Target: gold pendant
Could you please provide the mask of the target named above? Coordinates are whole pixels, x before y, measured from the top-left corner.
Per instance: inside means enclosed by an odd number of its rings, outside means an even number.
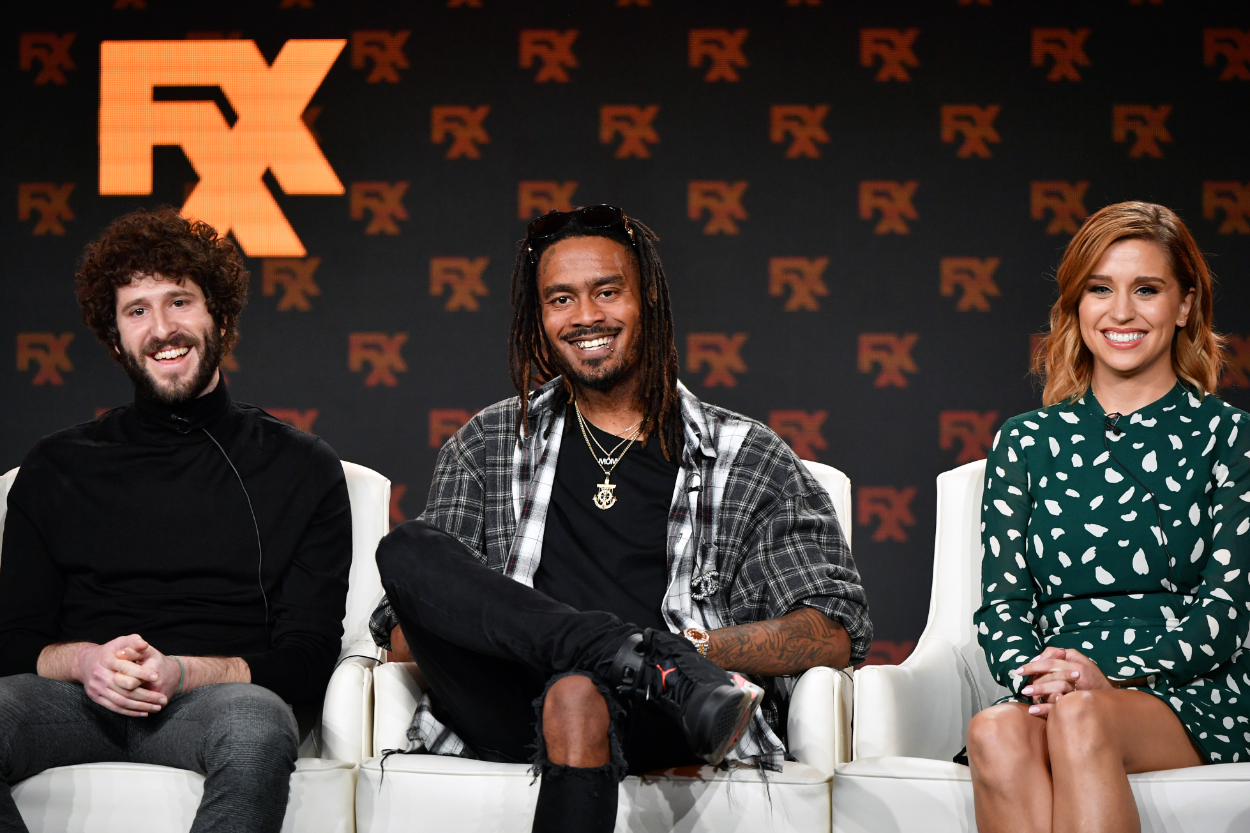
[[[593,499],[594,504],[602,510],[606,510],[612,507],[618,501],[614,494],[615,484],[611,484],[605,476],[605,482],[597,484],[598,491]]]

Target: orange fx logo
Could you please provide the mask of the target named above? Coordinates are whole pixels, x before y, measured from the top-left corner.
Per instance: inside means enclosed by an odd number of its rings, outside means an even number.
[[[875,366],[879,371],[874,383],[874,387],[908,387],[908,382],[903,373],[915,374],[919,371],[911,355],[919,335],[915,333],[898,334],[894,333],[861,333],[858,338],[857,366],[860,373],[872,373]]]
[[[490,143],[490,138],[484,127],[484,121],[490,110],[489,104],[477,107],[461,106],[434,106],[431,112],[431,139],[434,144],[441,144],[449,137],[453,140],[445,155],[447,159],[466,157],[470,159],[479,159],[481,155],[478,145]]]
[[[1047,57],[1055,61],[1047,76],[1047,81],[1081,81],[1081,76],[1077,67],[1089,67],[1090,62],[1084,50],[1084,43],[1091,31],[1089,28],[1080,28],[1074,31],[1064,28],[1032,28],[1031,61],[1034,67],[1044,67]]]
[[[1208,181],[1203,183],[1203,215],[1205,219],[1215,220],[1217,211],[1224,211],[1224,219],[1218,229],[1218,234],[1250,234],[1250,183],[1243,184],[1235,181]]]
[[[697,373],[706,365],[708,372],[702,383],[707,387],[723,386],[734,387],[738,384],[734,373],[745,373],[748,369],[740,354],[741,349],[748,337],[747,333],[737,333],[730,335],[723,333],[689,333],[687,337],[687,372]]]
[[[880,235],[891,233],[909,235],[910,229],[906,220],[918,220],[918,214],[913,204],[913,196],[918,187],[918,181],[899,182],[895,181],[861,181],[859,189],[859,212],[861,219],[871,220],[876,212],[880,212],[880,218],[873,232]]]
[[[862,526],[868,526],[877,520],[879,524],[871,536],[874,542],[889,540],[900,542],[907,542],[907,534],[903,527],[916,525],[910,507],[917,491],[916,487],[906,487],[901,489],[887,486],[862,486],[857,488],[856,505],[857,523]]]
[[[553,181],[521,181],[518,186],[518,219],[525,220],[532,218],[535,214],[542,215],[553,210],[567,212],[573,209],[573,196],[578,184],[574,181],[559,182]]]
[[[708,219],[703,231],[706,235],[719,234],[737,235],[740,231],[734,220],[748,220],[748,215],[742,204],[742,198],[748,184],[745,180],[732,183],[725,181],[691,181],[688,185],[688,219],[696,221],[700,220],[706,210]]]
[[[465,257],[433,257],[430,261],[430,295],[437,297],[443,295],[445,289],[451,289],[450,294],[444,308],[450,311],[462,310],[477,311],[480,307],[477,297],[489,295],[488,290],[482,279],[482,274],[489,262],[489,257],[482,256],[472,259]]]
[[[707,58],[710,62],[708,70],[704,77],[705,82],[725,81],[736,82],[741,79],[736,69],[749,67],[749,63],[743,53],[742,46],[749,33],[748,29],[739,29],[732,31],[725,29],[692,29],[689,33],[688,53],[689,67],[699,68]]]
[[[68,81],[65,71],[76,70],[76,66],[68,50],[77,35],[73,32],[60,35],[48,32],[21,33],[19,41],[19,68],[24,71],[32,70],[36,59],[40,65],[40,70],[34,80],[34,84],[39,85],[50,83],[65,85]]]
[[[769,412],[768,425],[779,437],[788,442],[796,455],[805,460],[818,460],[816,451],[827,449],[827,443],[821,432],[821,428],[828,414],[825,410],[810,412],[799,410],[775,410]]]
[[[909,28],[905,30],[886,28],[866,28],[860,30],[860,62],[862,67],[872,67],[876,60],[880,59],[881,65],[875,77],[877,82],[896,81],[906,82],[910,80],[910,75],[907,69],[919,67],[919,62],[913,50],[913,45],[919,33],[919,28]]]
[[[277,311],[295,310],[307,312],[311,310],[310,296],[320,296],[320,290],[314,279],[314,275],[321,262],[321,258],[313,256],[305,259],[293,258],[267,258],[263,260],[262,275],[262,295],[266,297],[274,297],[280,287],[283,293],[277,305]]]
[[[1215,66],[1217,57],[1223,57],[1226,63],[1219,77],[1221,81],[1235,80],[1250,81],[1250,29],[1244,32],[1235,28],[1206,28],[1204,32],[1204,66]]]
[[[960,465],[985,458],[989,448],[993,441],[993,429],[999,414],[995,411],[982,412],[962,410],[940,411],[939,418],[939,445],[942,450],[951,450],[956,442],[960,442],[960,449],[955,462]]]
[[[435,449],[440,448],[446,440],[453,436],[464,425],[473,417],[472,412],[464,409],[430,409],[429,414],[429,429],[428,433],[429,447]]]
[[[406,180],[394,183],[380,182],[352,182],[350,192],[350,217],[354,220],[364,220],[366,210],[372,216],[365,229],[365,235],[375,235],[381,233],[389,235],[398,235],[401,231],[395,220],[407,221],[409,218],[402,201],[409,184]]]
[[[407,490],[407,484],[392,483],[388,511],[389,518],[392,530],[396,524],[397,525],[405,522],[407,519],[401,506],[401,502]]]
[[[366,79],[366,83],[374,84],[383,82],[398,83],[400,79],[398,70],[410,68],[403,48],[410,34],[409,30],[394,32],[369,30],[353,32],[351,38],[351,65],[353,69],[365,69],[367,61],[372,61],[373,67]]]
[[[772,105],[770,112],[770,140],[775,144],[785,143],[788,135],[792,141],[785,153],[785,158],[820,158],[820,153],[817,143],[825,144],[830,141],[828,134],[822,124],[830,109],[829,104],[811,105]]]
[[[1051,218],[1046,228],[1046,234],[1075,234],[1079,226],[1078,220],[1086,219],[1088,214],[1083,204],[1083,200],[1089,185],[1089,181],[1080,181],[1073,183],[1062,181],[1033,181],[1030,190],[1030,213],[1033,220],[1044,220],[1047,211],[1051,212]]]
[[[957,152],[957,158],[968,158],[973,156],[989,159],[992,155],[988,143],[1000,143],[1000,137],[994,126],[994,122],[1001,109],[1000,105],[962,105],[954,104],[941,106],[941,142],[952,143],[962,134],[963,141]]]
[[[319,414],[319,409],[312,408],[302,411],[295,409],[274,408],[268,409],[268,413],[277,419],[290,425],[300,431],[310,434],[314,434],[313,425]]]
[[[783,297],[788,287],[790,295],[785,304],[785,311],[809,310],[818,311],[820,307],[816,297],[826,297],[829,293],[823,279],[823,274],[828,264],[828,257],[809,258],[799,257],[774,257],[769,259],[769,295],[773,297]]]
[[[1232,386],[1243,387],[1250,387],[1250,335],[1244,338],[1231,334],[1226,336],[1226,356],[1228,363],[1219,384],[1221,388]]]
[[[1161,105],[1157,107],[1146,105],[1113,105],[1113,140],[1118,143],[1127,142],[1129,133],[1134,134],[1135,140],[1129,151],[1130,158],[1138,158],[1144,155],[1154,158],[1162,158],[1163,152],[1158,143],[1172,143],[1172,138],[1166,127],[1166,121],[1172,109],[1171,105]]]
[[[19,220],[26,221],[30,219],[33,211],[40,215],[31,233],[36,236],[48,233],[59,236],[65,234],[65,228],[61,221],[73,221],[75,217],[69,205],[69,197],[73,190],[75,183],[65,183],[59,186],[54,183],[21,183],[18,187]]]
[[[653,126],[653,122],[659,111],[659,105],[636,106],[628,105],[603,105],[600,110],[600,142],[609,145],[617,135],[622,140],[613,157],[620,159],[632,157],[639,158],[650,158],[650,152],[647,143],[659,143],[659,137]]]
[[[58,386],[65,384],[61,373],[73,371],[73,366],[68,356],[67,350],[74,337],[74,333],[63,333],[58,336],[47,332],[17,333],[16,344],[16,362],[18,371],[27,371],[32,361],[37,364],[37,371],[32,380],[32,385],[42,385],[46,383]]]
[[[999,297],[1000,291],[994,280],[993,275],[1000,263],[1000,259],[996,257],[985,258],[967,257],[945,257],[940,260],[940,295],[947,297],[955,295],[957,290],[962,290],[957,306],[957,311],[978,310],[988,312],[991,308],[988,297]]]
[[[379,332],[357,332],[349,334],[349,346],[348,365],[351,372],[362,372],[367,363],[371,369],[364,381],[364,385],[370,387],[381,384],[391,388],[399,385],[395,372],[406,372],[408,368],[401,352],[402,347],[408,339],[408,334],[404,332],[389,335]]]
[[[519,66],[528,69],[533,67],[536,60],[540,65],[539,70],[534,80],[540,83],[551,81],[566,83],[571,80],[567,70],[578,67],[579,63],[571,48],[579,34],[579,30],[567,30],[562,32],[557,30],[524,29],[520,33]]]
[[[346,43],[342,40],[288,40],[270,66],[252,41],[220,40],[216,41],[106,41],[101,44],[100,118],[100,194],[105,195],[146,195],[152,193],[152,147],[158,145],[180,145],[200,178],[182,209],[183,215],[207,222],[221,234],[232,231],[246,255],[253,257],[303,257],[307,252],[261,178],[269,170],[285,194],[344,194],[344,188],[300,116]],[[219,87],[238,116],[232,127],[214,101],[154,101],[155,88],[171,86]]]

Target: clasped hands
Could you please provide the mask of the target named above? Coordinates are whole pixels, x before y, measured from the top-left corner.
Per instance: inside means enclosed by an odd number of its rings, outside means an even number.
[[[1040,655],[1011,672],[1014,676],[1031,678],[1028,684],[1021,689],[1021,694],[1032,698],[1033,703],[1028,710],[1030,714],[1045,718],[1058,700],[1064,695],[1080,690],[1112,689],[1112,684],[1093,661],[1074,648],[1047,647]]]
[[[136,634],[116,638],[105,644],[82,643],[78,645],[72,668],[73,677],[81,683],[92,700],[110,710],[127,716],[142,717],[158,711],[171,700],[184,677],[182,668],[176,659],[163,654]]]

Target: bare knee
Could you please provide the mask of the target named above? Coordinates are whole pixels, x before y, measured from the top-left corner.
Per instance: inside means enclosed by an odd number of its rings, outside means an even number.
[[[1036,718],[1032,718],[1018,708],[1008,703],[983,710],[972,718],[967,731],[967,752],[974,779],[981,782],[1008,782],[1030,765],[1035,765],[1043,753],[1039,740],[1042,729],[1036,725]]]
[[[608,736],[610,718],[606,701],[593,682],[585,676],[571,674],[555,682],[547,692],[543,705],[543,735],[548,758],[552,763],[575,767],[598,767],[610,762],[610,751]]]
[[[1054,705],[1048,717],[1048,728],[1047,739],[1051,757],[1058,761],[1080,759],[1086,759],[1090,754],[1100,750],[1107,751],[1113,739],[1107,731],[1101,698],[1093,691],[1075,691],[1060,698]]]

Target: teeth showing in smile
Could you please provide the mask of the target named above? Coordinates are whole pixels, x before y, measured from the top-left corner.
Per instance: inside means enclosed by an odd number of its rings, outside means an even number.
[[[179,358],[189,352],[190,347],[184,346],[169,349],[155,353],[152,357],[157,360],[170,360]]]
[[[1123,333],[1109,331],[1105,331],[1104,334],[1110,341],[1121,343],[1135,342],[1144,338],[1145,333],[1141,332]]]
[[[583,350],[590,350],[605,346],[610,342],[611,338],[609,337],[602,337],[596,339],[585,341],[580,341],[574,342],[576,346]]]

